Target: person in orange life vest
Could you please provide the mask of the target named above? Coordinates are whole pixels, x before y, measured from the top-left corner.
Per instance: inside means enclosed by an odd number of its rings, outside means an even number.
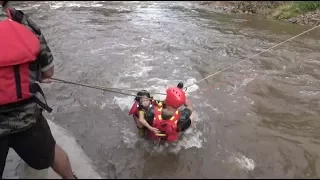
[[[38,93],[44,95],[40,87],[37,82],[51,82],[47,79],[53,76],[54,70],[53,57],[44,37],[39,28],[30,18],[21,11],[12,8],[8,8],[8,1],[0,1],[0,35],[1,42],[0,45],[0,139],[0,179],[2,176],[5,165],[9,147],[13,148],[17,153],[28,165],[37,170],[46,169],[51,166],[54,171],[62,177],[71,179],[76,178],[73,174],[70,162],[66,153],[60,146],[56,144],[47,121],[42,114],[43,109],[51,113],[52,109],[47,104],[41,101],[37,96]]]
[[[153,100],[149,92],[145,90],[144,90],[137,92],[137,97],[135,98],[135,102],[132,107],[129,113],[129,115],[133,115],[133,120],[134,118],[137,127],[139,131],[139,136],[143,137],[146,129],[146,128],[155,133],[159,133],[159,131],[158,129],[151,126],[147,123],[146,124],[145,116],[145,112],[149,110],[153,105],[161,106],[162,105],[161,102],[157,102]]]
[[[164,102],[163,107],[158,107],[156,106],[151,108],[146,112],[146,116],[145,118],[148,124],[157,129],[162,133],[160,134],[165,134],[165,137],[158,136],[160,135],[158,134],[147,130],[147,135],[150,139],[155,140],[162,139],[166,140],[170,142],[178,140],[179,133],[184,131],[189,128],[194,117],[193,114],[193,108],[191,102],[186,98],[185,93],[182,89],[183,85],[179,83],[178,87],[170,87],[166,90],[167,94],[166,98]],[[185,105],[185,108],[183,110],[179,110],[179,106]]]

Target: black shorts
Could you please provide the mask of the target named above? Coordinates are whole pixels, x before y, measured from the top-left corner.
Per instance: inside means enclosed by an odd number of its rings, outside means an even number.
[[[40,114],[37,119],[36,123],[32,126],[26,130],[19,132],[7,135],[0,138],[0,178],[2,177],[3,171],[5,166],[7,154],[8,154],[9,147],[13,148],[20,157],[30,166],[35,169],[40,170],[48,168],[53,164],[54,157],[55,151],[55,145],[56,143],[53,137],[49,126],[46,120],[42,114]]]

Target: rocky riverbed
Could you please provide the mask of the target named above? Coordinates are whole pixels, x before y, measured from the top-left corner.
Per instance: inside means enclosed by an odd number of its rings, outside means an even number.
[[[310,25],[319,25],[320,19],[320,10],[316,10],[316,11],[306,13],[306,14],[299,15],[299,16],[287,19],[287,21],[297,24]]]
[[[203,8],[207,10],[228,13],[251,14],[260,15],[270,18],[276,19],[283,20],[296,24],[307,25],[318,25],[320,21],[320,10],[310,12],[286,19],[281,19],[279,16],[281,12],[274,10],[279,6],[285,3],[284,1],[199,1],[194,5],[198,8]]]

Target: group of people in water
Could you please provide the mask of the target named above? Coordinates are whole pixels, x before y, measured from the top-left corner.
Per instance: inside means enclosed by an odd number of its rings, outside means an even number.
[[[139,136],[144,136],[152,140],[165,140],[170,142],[178,140],[179,134],[189,128],[191,124],[192,119],[194,119],[194,116],[192,116],[193,109],[191,103],[187,98],[184,91],[182,89],[184,84],[179,83],[177,87],[169,87],[166,91],[167,94],[165,99],[162,103],[153,99],[148,91],[144,90],[137,93],[137,97],[135,98],[135,102],[129,111],[129,115],[132,115],[135,122],[139,131]],[[184,104],[185,108],[181,109]]]
[[[66,179],[77,179],[72,170],[70,162],[67,154],[55,141],[47,121],[42,113],[44,109],[49,112],[53,111],[47,104],[39,99],[37,95],[40,94],[44,95],[38,83],[51,83],[50,79],[54,74],[53,56],[41,31],[37,25],[26,15],[22,11],[9,7],[9,1],[0,1],[0,37],[1,41],[0,46],[0,133],[0,177],[2,177],[9,148],[13,148],[22,159],[30,166],[35,169],[40,170],[51,167],[57,174]],[[171,142],[178,140],[179,134],[189,128],[193,119],[193,107],[182,89],[183,85],[181,83],[176,87],[169,87],[166,91],[167,95],[163,102],[154,101],[147,91],[142,91],[138,93],[133,106],[130,111],[134,119],[139,130],[139,134],[153,140],[161,139]],[[181,108],[184,104],[185,108]]]

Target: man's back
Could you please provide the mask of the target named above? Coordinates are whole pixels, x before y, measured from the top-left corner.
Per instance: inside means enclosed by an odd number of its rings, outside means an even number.
[[[40,110],[35,102],[29,102],[27,103],[18,103],[14,106],[7,106],[1,107],[0,114],[0,136],[12,133],[23,130],[30,127],[31,125],[35,123],[35,117],[37,113],[38,115]],[[41,66],[41,71],[45,71],[49,69],[53,66],[53,58],[50,49],[49,49],[45,39],[41,33],[40,29],[38,28],[36,24],[20,11],[12,9],[11,10],[12,19],[26,26],[37,36],[40,41],[41,51],[39,55],[37,60],[38,60]],[[5,8],[0,8],[0,22],[8,18],[8,15]]]
[[[20,11],[13,10],[7,13],[11,19],[7,19],[8,15],[2,7],[0,10],[0,21],[6,18],[6,20],[0,23],[2,34],[0,34],[7,44],[1,44],[4,49],[8,48],[9,52],[1,51],[0,82],[6,81],[10,83],[0,85],[0,92],[3,97],[0,102],[0,130],[0,178],[2,177],[4,166],[5,168],[6,159],[9,148],[13,148],[16,153],[31,167],[38,170],[46,169],[50,167],[64,179],[77,179],[73,173],[69,159],[66,153],[60,146],[56,144],[47,121],[43,115],[41,110],[38,106],[50,112],[53,110],[39,99],[36,93],[44,95],[38,82],[48,82],[47,79],[52,77],[54,73],[53,58],[45,40],[39,28],[25,15]],[[0,5],[5,8],[8,6],[7,1],[0,1]],[[17,54],[11,52],[11,47],[17,48]],[[8,94],[10,98],[5,97],[4,94]]]

